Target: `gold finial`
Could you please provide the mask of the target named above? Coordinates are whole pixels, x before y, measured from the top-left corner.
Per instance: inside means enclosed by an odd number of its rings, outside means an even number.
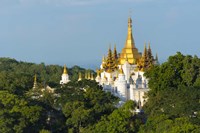
[[[66,64],[64,66],[63,74],[68,74]]]

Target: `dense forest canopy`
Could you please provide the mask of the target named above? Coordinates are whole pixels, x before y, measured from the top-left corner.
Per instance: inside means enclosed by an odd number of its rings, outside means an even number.
[[[36,133],[47,133],[51,132],[56,133],[66,132],[79,133],[103,133],[107,132],[112,133],[134,133],[138,132],[143,133],[162,133],[167,132],[171,133],[186,132],[191,132],[195,133],[200,132],[200,59],[196,56],[184,55],[179,52],[176,55],[170,56],[166,62],[160,65],[152,66],[146,73],[146,77],[148,77],[150,90],[147,95],[148,100],[144,106],[144,113],[137,114],[134,110],[136,106],[133,101],[128,101],[121,107],[116,106],[119,100],[119,99],[108,92],[104,92],[101,87],[95,81],[84,79],[80,81],[77,81],[79,72],[85,73],[87,71],[92,71],[77,66],[67,69],[71,80],[68,84],[64,85],[59,84],[63,70],[63,67],[56,65],[46,65],[43,63],[39,64],[23,62],[8,58],[0,58],[0,132],[5,133],[25,132]],[[33,89],[33,81],[35,73],[37,76],[38,86]],[[45,90],[45,85],[48,85],[54,89],[54,93]]]

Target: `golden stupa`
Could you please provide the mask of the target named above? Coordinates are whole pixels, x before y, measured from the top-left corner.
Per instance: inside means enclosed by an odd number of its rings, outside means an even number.
[[[139,60],[141,58],[141,54],[139,53],[137,47],[136,49],[135,44],[132,34],[132,21],[130,17],[128,19],[128,33],[127,38],[125,43],[125,47],[123,48],[121,53],[120,56],[120,64],[124,64],[126,62],[124,61],[128,61],[131,64],[136,64]]]

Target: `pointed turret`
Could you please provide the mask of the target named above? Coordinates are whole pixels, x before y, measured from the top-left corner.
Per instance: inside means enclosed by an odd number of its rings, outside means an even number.
[[[60,80],[60,84],[67,84],[70,80],[69,79],[69,75],[68,74],[66,65],[64,65],[63,73],[61,77],[63,78]]]
[[[156,52],[156,56],[155,60],[158,61],[158,54]]]
[[[151,59],[152,57],[152,53],[150,45],[150,43],[149,41],[147,53],[148,53],[148,58]]]
[[[38,87],[37,82],[37,75],[35,73],[34,78],[33,90],[34,89]]]
[[[116,60],[118,59],[117,50],[116,49],[116,45],[115,43],[113,54],[113,59]]]
[[[116,43],[114,48],[113,55],[113,59],[114,67],[113,65],[114,69],[117,69],[119,64],[118,56],[116,48]]]
[[[148,63],[148,67],[151,67],[153,64],[153,57],[152,52],[150,47],[150,43],[149,41],[147,53]]]
[[[147,51],[146,44],[145,42],[144,49],[143,56],[146,60],[147,58]]]
[[[155,62],[153,63],[158,65],[159,63],[158,58],[158,54],[156,52],[156,57],[154,61]]]
[[[138,51],[138,50],[135,46],[135,44],[132,33],[132,20],[129,16],[128,21],[128,31],[127,38],[125,43],[125,47],[123,48],[121,53],[120,56],[120,64],[124,64],[126,60],[126,56],[127,54],[128,62],[131,64],[136,64],[138,60],[139,60],[141,56]]]
[[[113,61],[112,52],[110,47],[109,46],[108,54],[105,66],[106,72],[110,73],[114,71],[113,70],[115,69],[115,63]]]
[[[139,70],[141,71],[145,71],[145,70],[148,66],[148,57],[147,53],[146,42],[144,46],[144,51],[142,56],[140,60],[137,65]]]
[[[63,74],[68,74],[66,64],[64,66]]]

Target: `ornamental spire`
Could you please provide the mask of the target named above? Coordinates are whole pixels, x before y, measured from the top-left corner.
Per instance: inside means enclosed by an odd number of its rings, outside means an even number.
[[[144,71],[145,71],[145,70],[148,66],[148,62],[147,53],[146,42],[144,45],[144,51],[142,56],[140,60],[137,65],[139,70]]]
[[[150,41],[148,44],[148,48],[147,53],[149,62],[150,60],[151,62],[153,58],[151,49],[150,45]]]
[[[125,43],[125,47],[123,48],[121,53],[120,56],[120,64],[124,65],[123,64],[126,62],[126,54],[128,59],[129,64],[136,64],[139,60],[141,58],[141,54],[139,53],[137,48],[135,46],[134,37],[133,39],[132,30],[132,20],[130,16],[128,19],[128,31],[127,38]]]
[[[128,19],[128,31],[127,38],[125,46],[127,48],[135,48],[135,44],[132,34],[132,20],[130,16]]]
[[[109,73],[112,72],[115,66],[114,65],[112,54],[111,47],[109,47],[108,54],[105,66],[106,67],[106,71]]]
[[[66,64],[64,66],[63,74],[68,74]]]
[[[34,82],[33,89],[37,88],[38,87],[37,82],[37,75],[35,73],[34,78]]]

